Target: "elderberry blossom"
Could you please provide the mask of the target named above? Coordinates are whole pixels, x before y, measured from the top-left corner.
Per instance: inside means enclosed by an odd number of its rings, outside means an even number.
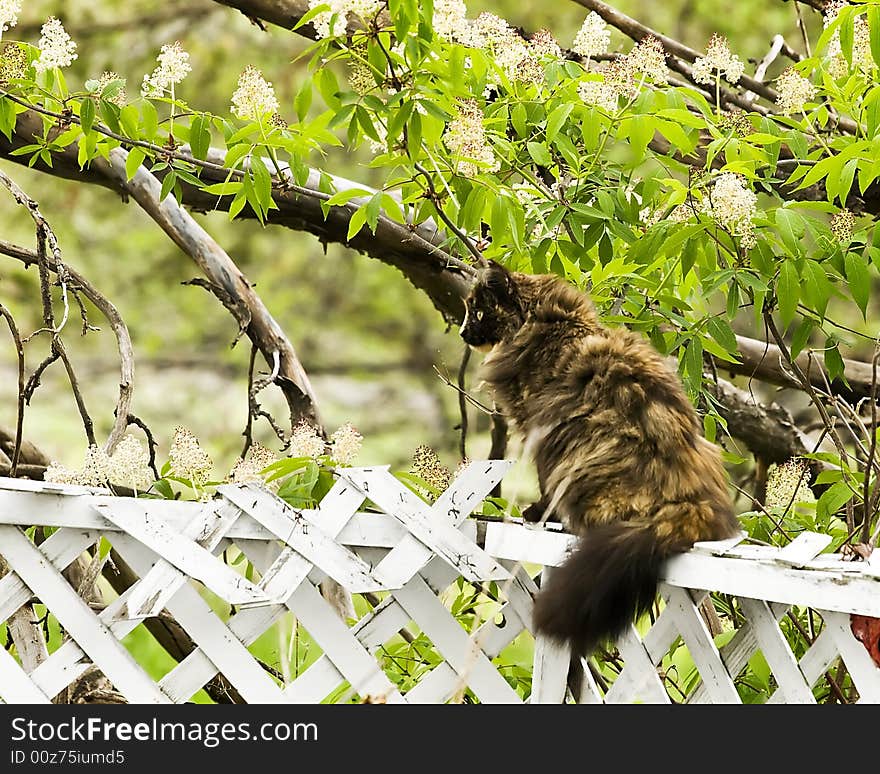
[[[467,18],[467,8],[463,0],[435,0],[433,8],[433,19],[432,28],[436,35],[450,42],[459,42],[470,34],[470,23]]]
[[[788,115],[803,112],[805,104],[814,98],[816,93],[815,87],[808,79],[803,77],[793,68],[789,66],[776,80],[776,88],[778,95],[776,102],[783,114]]]
[[[801,460],[792,459],[785,463],[770,467],[768,472],[765,501],[765,507],[776,509],[786,509],[797,503],[815,503],[816,499],[809,486],[809,477],[806,463]]]
[[[114,483],[129,487],[135,490],[143,491],[149,488],[154,479],[149,467],[149,453],[140,440],[131,435],[127,435],[122,438],[109,458],[109,468],[108,479]]]
[[[420,445],[414,452],[411,472],[420,478],[428,485],[434,489],[442,492],[448,487],[452,479],[452,475],[448,468],[442,464],[436,452],[427,445]],[[424,491],[425,496],[432,501],[436,498],[433,492]]]
[[[695,82],[707,84],[714,83],[717,73],[722,74],[725,79],[732,84],[737,83],[744,73],[745,67],[739,57],[731,52],[728,42],[725,38],[715,33],[711,38],[707,47],[706,56],[696,59],[693,66],[693,75]]]
[[[80,471],[71,469],[56,461],[52,461],[43,473],[43,481],[57,484],[80,485],[82,484]]]
[[[312,19],[311,23],[319,39],[334,37],[345,34],[347,23],[347,0],[309,0],[309,8],[312,9],[322,5],[330,5],[330,10],[319,13]]]
[[[852,68],[869,74],[874,66],[874,59],[871,51],[870,30],[867,20],[861,15],[855,15],[852,20],[853,24],[853,36],[851,56]],[[843,53],[840,37],[840,30],[836,29],[826,48],[827,68],[832,77],[836,79],[846,76],[850,71],[851,67]],[[836,21],[840,11],[849,4],[843,0],[835,0],[826,4],[824,11],[824,27],[828,28]]]
[[[92,91],[101,96],[105,88],[111,83],[115,81],[122,81],[118,88],[111,93],[103,97],[106,101],[113,103],[120,107],[124,107],[127,102],[127,95],[124,87],[125,81],[117,73],[110,71],[104,71],[99,78]]]
[[[546,57],[556,59],[562,57],[562,51],[560,46],[551,32],[546,29],[541,29],[532,34],[528,41],[529,47],[533,55],[539,58]]]
[[[647,36],[636,45],[624,59],[625,64],[630,71],[634,80],[638,80],[644,77],[656,84],[664,86],[667,82],[666,53],[660,40],[653,36]]]
[[[481,109],[475,100],[460,100],[456,117],[448,124],[443,135],[444,143],[456,161],[455,172],[471,178],[483,168],[493,172],[501,168],[486,137]]]
[[[4,32],[17,24],[18,20],[18,16],[21,12],[22,6],[22,0],[0,0],[0,37]]]
[[[330,437],[331,445],[330,455],[333,461],[342,465],[350,465],[356,458],[360,451],[362,445],[363,437],[353,426],[351,423],[346,423],[336,430]]]
[[[248,65],[238,78],[237,87],[231,98],[231,110],[239,119],[259,121],[266,113],[273,114],[278,110],[279,106],[272,84],[263,78],[261,71],[252,66]]]
[[[76,52],[77,45],[70,37],[59,20],[51,16],[42,26],[40,39],[38,45],[40,56],[34,63],[36,72],[41,73],[56,68],[69,66],[78,56]]]
[[[755,241],[753,219],[756,213],[757,195],[747,187],[741,177],[733,173],[728,172],[719,175],[702,203],[703,212],[712,218],[732,235],[740,238],[743,246],[748,247],[753,245]]]
[[[303,419],[294,429],[293,434],[290,440],[289,451],[291,457],[310,457],[314,458],[324,454],[326,444],[323,438],[321,438],[316,429]]]
[[[610,32],[604,19],[592,10],[575,36],[572,48],[574,52],[585,58],[589,58],[603,54],[607,51],[610,43]]]
[[[213,461],[206,451],[201,447],[198,440],[188,429],[178,426],[175,430],[169,452],[169,460],[171,472],[174,476],[190,481],[195,486],[204,485],[209,479],[213,465]]]
[[[833,235],[838,242],[843,243],[849,243],[852,238],[855,225],[855,217],[852,212],[845,208],[832,217],[829,225]]]
[[[15,43],[9,43],[4,46],[0,52],[0,84],[4,84],[10,80],[25,79],[29,65],[28,57],[24,49],[19,45]]]
[[[615,113],[618,108],[618,101],[620,93],[611,82],[603,80],[588,80],[578,83],[578,93],[581,99],[585,104],[600,108],[608,113]]]
[[[113,468],[110,458],[102,448],[96,445],[90,445],[86,451],[85,459],[83,467],[80,473],[80,483],[87,486],[106,486],[107,482],[111,480]]]
[[[159,64],[152,73],[144,76],[141,91],[142,96],[146,98],[157,98],[170,91],[173,86],[181,82],[192,69],[189,63],[189,54],[183,50],[180,42],[176,41],[172,44],[163,45],[157,58]]]
[[[237,460],[230,473],[228,479],[234,483],[244,483],[253,482],[264,483],[264,478],[262,471],[277,460],[277,456],[269,449],[262,444],[256,443],[251,446],[249,458]],[[277,481],[272,483],[277,485]]]

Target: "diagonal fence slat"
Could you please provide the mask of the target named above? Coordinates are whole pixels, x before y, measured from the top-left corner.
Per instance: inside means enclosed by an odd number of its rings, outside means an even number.
[[[66,631],[73,637],[119,691],[131,701],[138,703],[169,703],[169,699],[158,687],[147,674],[51,563],[47,562],[39,550],[17,527],[0,525],[0,552],[6,559],[11,568],[43,603],[52,611]]]

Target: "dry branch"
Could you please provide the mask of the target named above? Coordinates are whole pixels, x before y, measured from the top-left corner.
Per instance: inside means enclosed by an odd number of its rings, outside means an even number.
[[[127,180],[126,167],[127,152],[119,147],[110,152],[109,172],[120,186],[202,270],[210,284],[212,290],[234,316],[240,327],[260,350],[268,364],[280,357],[280,367],[276,382],[287,400],[291,416],[291,427],[304,418],[317,427],[321,424],[312,387],[291,343],[253,288],[229,256],[211,236],[170,195],[160,202],[161,182],[143,166],[138,169],[131,180]]]

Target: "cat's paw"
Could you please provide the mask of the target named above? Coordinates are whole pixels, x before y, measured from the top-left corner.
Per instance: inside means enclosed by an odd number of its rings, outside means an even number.
[[[533,523],[537,523],[545,521],[545,505],[539,501],[532,504],[522,511],[523,518],[528,522]]]

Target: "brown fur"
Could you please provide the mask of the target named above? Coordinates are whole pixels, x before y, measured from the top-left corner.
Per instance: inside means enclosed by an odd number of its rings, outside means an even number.
[[[643,337],[625,329],[603,327],[589,298],[557,276],[513,274],[494,264],[484,272],[467,299],[467,315],[460,334],[469,345],[491,349],[483,361],[482,375],[502,411],[515,422],[537,467],[542,498],[524,513],[531,521],[554,517],[583,538],[573,556],[553,573],[535,603],[535,626],[550,636],[587,649],[616,634],[653,602],[662,561],[700,541],[726,538],[738,530],[718,449],[702,437],[700,422],[675,373]]]

